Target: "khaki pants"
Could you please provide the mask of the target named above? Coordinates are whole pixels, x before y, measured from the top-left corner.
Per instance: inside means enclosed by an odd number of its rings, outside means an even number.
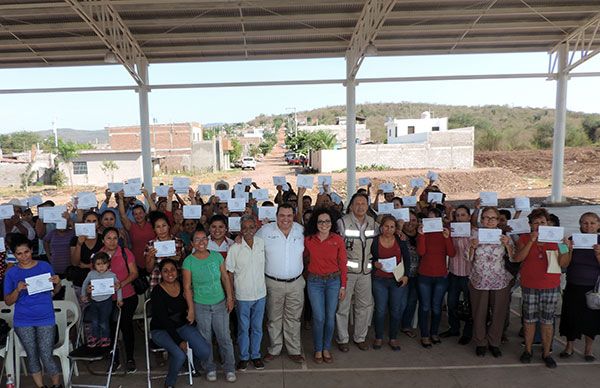
[[[270,344],[267,351],[272,355],[280,355],[284,341],[288,355],[301,355],[301,318],[304,302],[304,293],[305,279],[301,276],[293,282],[286,283],[266,278],[267,298],[266,311],[267,309],[267,325]]]
[[[504,327],[506,315],[509,305],[511,286],[498,290],[475,290],[469,282],[469,293],[472,307],[473,325],[473,339],[476,346],[492,346],[499,347],[501,343],[501,338]],[[488,305],[491,310],[491,323],[488,328],[486,324],[487,323]]]
[[[338,343],[349,343],[348,321],[351,308],[354,307],[353,313],[354,319],[354,333],[353,338],[355,342],[361,342],[365,341],[370,323],[371,323],[373,311],[373,299],[371,281],[371,275],[348,273],[346,291],[346,295],[343,301],[339,303],[338,309],[336,315],[337,339]],[[354,303],[351,302],[354,295]]]

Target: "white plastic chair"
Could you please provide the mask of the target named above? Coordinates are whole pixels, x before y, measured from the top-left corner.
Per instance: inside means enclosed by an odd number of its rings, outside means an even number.
[[[1,380],[5,370],[7,375],[12,375],[14,379],[14,339],[13,321],[14,307],[6,305],[4,302],[0,302],[0,318],[5,320],[11,329],[7,337],[6,343],[3,348],[0,348],[0,356],[4,361],[0,375],[0,380]]]
[[[150,298],[144,302],[143,307],[144,327],[145,347],[147,371],[147,387],[152,388],[152,380],[163,377],[164,376],[151,376],[150,353],[162,353],[167,351],[164,348],[150,347],[151,334],[150,331],[150,324],[151,318],[148,314],[148,305],[151,300]],[[191,347],[188,342],[188,349],[187,353],[188,363],[188,372],[183,374],[188,375],[189,386],[193,385],[193,374],[195,371],[193,363],[193,355]]]
[[[64,383],[66,387],[70,387],[70,372],[71,362],[68,356],[73,347],[70,340],[70,330],[79,320],[79,307],[71,301],[53,301],[55,314],[55,318],[59,336],[58,341],[53,350],[53,355],[59,358],[60,360]],[[26,357],[27,355],[17,336],[15,336],[15,354],[17,358]],[[20,363],[15,361],[15,379],[16,387],[20,388]],[[67,317],[72,316],[74,318],[69,324]],[[76,375],[78,375],[78,371],[75,365],[74,370]]]

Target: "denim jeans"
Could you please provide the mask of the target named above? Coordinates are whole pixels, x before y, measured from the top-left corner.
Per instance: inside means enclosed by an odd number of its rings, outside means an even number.
[[[461,292],[463,296],[463,300],[470,301],[468,286],[469,282],[469,276],[459,276],[449,273],[448,278],[448,295],[447,297],[449,330],[452,335],[460,335],[460,328],[461,324],[457,312]],[[473,323],[472,319],[465,323],[462,336],[472,338]]]
[[[312,311],[313,348],[315,352],[321,352],[324,350],[330,350],[335,326],[335,316],[337,308],[341,283],[340,277],[328,279],[322,279],[309,274],[307,281],[307,289]]]
[[[418,280],[419,304],[419,326],[422,339],[432,336],[437,336],[439,332],[439,327],[441,320],[442,302],[448,286],[448,280],[446,276],[442,277],[434,277],[419,275]],[[429,319],[431,313],[431,324]]]
[[[412,329],[413,325],[414,317],[417,306],[418,298],[418,284],[417,277],[410,277],[407,287],[407,300],[406,307],[402,316],[401,329]]]
[[[375,339],[383,339],[384,335],[384,329],[386,313],[389,311],[389,339],[396,339],[400,324],[401,318],[406,306],[407,296],[408,292],[407,287],[399,287],[394,277],[386,278],[377,276],[373,276],[372,283],[373,294],[375,303]]]
[[[100,302],[92,300],[89,307],[91,315],[92,313],[94,317],[91,323],[91,331],[92,335],[98,339],[103,338],[110,338],[110,324],[112,316],[113,310],[113,302],[112,298],[108,298],[105,300]]]
[[[259,359],[261,358],[260,348],[263,334],[262,329],[263,318],[265,309],[266,297],[253,301],[237,301],[236,311],[238,320],[237,335],[240,354],[240,360]]]
[[[165,383],[166,386],[175,386],[178,374],[184,364],[187,356],[166,330],[152,330],[151,334],[153,342],[160,347],[165,349],[169,355],[169,368]],[[211,346],[197,331],[193,326],[185,325],[176,329],[177,333],[182,340],[186,341],[191,348],[196,359],[203,361],[207,360],[210,353]]]
[[[197,329],[208,343],[212,343],[212,333],[214,332],[216,337],[222,361],[223,361],[223,368],[225,372],[235,372],[235,364],[234,351],[229,329],[229,314],[226,307],[226,300],[220,302],[212,305],[206,305],[195,303],[195,316],[197,324]],[[206,372],[216,371],[217,367],[214,362],[211,345],[208,359],[202,365]]]

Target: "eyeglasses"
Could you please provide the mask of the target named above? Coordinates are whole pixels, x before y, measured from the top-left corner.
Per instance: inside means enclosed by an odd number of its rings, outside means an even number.
[[[195,238],[194,237],[193,242],[203,242],[208,241],[208,238],[207,237],[204,237],[200,238]]]
[[[494,217],[486,216],[482,216],[482,220],[486,220],[493,221],[498,220],[498,217],[492,216]]]
[[[331,220],[319,220],[318,219],[317,224],[322,225],[327,224],[331,224]]]

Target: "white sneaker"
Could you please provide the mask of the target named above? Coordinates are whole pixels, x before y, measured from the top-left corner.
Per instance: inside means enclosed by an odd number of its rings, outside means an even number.
[[[215,371],[211,371],[206,374],[206,379],[210,382],[215,382],[217,379],[217,372]]]
[[[237,380],[236,374],[233,372],[227,372],[226,375],[226,381],[229,382],[233,383],[234,382]]]

